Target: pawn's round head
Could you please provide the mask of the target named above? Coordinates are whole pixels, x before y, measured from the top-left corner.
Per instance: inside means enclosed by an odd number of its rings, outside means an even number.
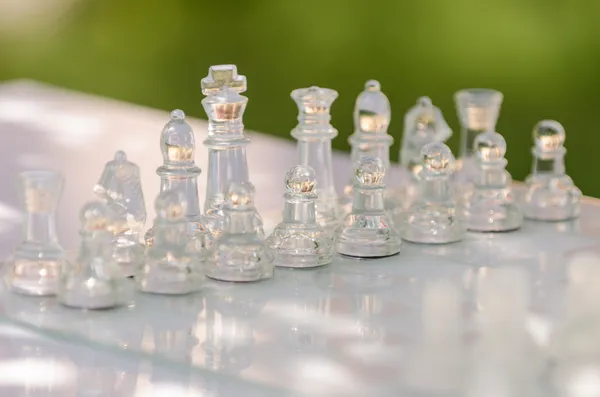
[[[543,152],[551,152],[563,147],[565,139],[565,131],[563,126],[559,122],[552,120],[542,120],[536,124],[533,130],[533,137],[537,148]]]
[[[226,202],[231,208],[240,209],[249,207],[253,205],[254,191],[253,185],[248,182],[244,183],[236,182],[232,182],[229,186],[226,197]]]
[[[449,175],[454,171],[455,163],[455,159],[450,149],[444,144],[440,142],[434,142],[426,145],[422,148],[421,152],[423,164],[423,170],[429,174],[442,175]]]
[[[385,167],[381,159],[374,157],[363,157],[356,163],[355,172],[356,179],[359,185],[364,187],[381,186],[385,175]]]
[[[493,162],[501,160],[504,158],[506,151],[506,141],[499,133],[490,131],[478,135],[475,140],[474,144],[474,148],[479,159],[486,162]]]
[[[104,231],[109,229],[111,225],[111,216],[109,208],[105,203],[98,201],[92,201],[85,204],[80,211],[81,231],[90,233],[100,231]]]
[[[165,220],[172,221],[180,220],[185,218],[187,207],[187,202],[184,196],[180,191],[174,190],[169,190],[159,194],[155,201],[155,210],[158,218]]]
[[[316,185],[316,179],[314,170],[310,166],[298,165],[291,168],[287,173],[285,177],[285,183],[287,192],[296,195],[312,194]]]

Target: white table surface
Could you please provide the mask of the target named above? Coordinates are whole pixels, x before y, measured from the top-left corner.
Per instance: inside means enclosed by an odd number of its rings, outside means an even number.
[[[316,270],[295,271],[278,269],[273,280],[252,284],[232,284],[207,281],[203,292],[185,297],[170,297],[136,294],[130,305],[113,311],[85,312],[63,308],[52,299],[32,299],[1,291],[0,347],[10,344],[12,350],[0,359],[0,374],[3,363],[25,358],[43,366],[51,362],[69,369],[70,378],[59,388],[46,373],[47,388],[30,389],[27,382],[4,384],[0,375],[0,396],[16,390],[23,395],[69,396],[74,395],[216,395],[296,395],[319,396],[398,395],[406,390],[422,332],[421,305],[423,288],[432,280],[444,280],[460,288],[462,311],[460,318],[463,354],[467,356],[478,332],[474,319],[478,310],[477,287],[491,269],[509,264],[525,268],[530,277],[531,303],[527,327],[535,344],[545,349],[560,317],[568,258],[580,250],[598,251],[600,211],[597,200],[585,199],[580,220],[563,223],[525,223],[521,231],[504,234],[469,234],[464,242],[443,246],[423,246],[406,243],[398,257],[365,261],[336,257],[332,265]],[[169,113],[47,87],[33,82],[19,81],[0,85],[0,129],[4,143],[0,160],[0,175],[6,184],[0,191],[0,255],[7,256],[19,240],[22,219],[14,183],[19,169],[50,167],[64,172],[67,181],[59,211],[59,234],[65,249],[77,248],[77,212],[84,201],[93,198],[91,190],[104,166],[116,150],[123,149],[141,168],[150,224],[154,215],[151,204],[158,191],[159,180],[154,171],[161,162],[159,135]],[[249,132],[252,143],[247,150],[251,177],[257,188],[257,205],[268,223],[274,223],[282,205],[283,174],[295,161],[294,143]],[[338,190],[347,182],[350,161],[346,155],[335,153],[334,160]],[[205,149],[200,145],[206,132],[206,122],[193,120],[198,146],[195,159],[203,170],[206,166]],[[441,387],[433,374],[427,385],[413,385],[412,391],[418,394]],[[157,382],[147,371],[152,363],[161,374]],[[24,334],[39,336],[14,339],[13,334]],[[178,389],[170,394],[159,394],[170,387]],[[200,193],[204,192],[205,179],[200,177]],[[91,360],[93,376],[85,371]]]

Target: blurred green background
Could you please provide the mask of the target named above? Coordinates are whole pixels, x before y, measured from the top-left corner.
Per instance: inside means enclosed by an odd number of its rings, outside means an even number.
[[[348,150],[347,138],[352,132],[352,112],[354,101],[367,79],[378,79],[392,103],[393,116],[390,132],[396,139],[391,158],[396,159],[401,138],[403,113],[423,94],[431,97],[455,131],[449,146],[458,150],[459,130],[452,95],[458,89],[468,87],[495,87],[506,95],[497,129],[508,141],[509,170],[515,179],[524,179],[531,167],[532,126],[542,118],[559,119],[567,130],[567,171],[586,194],[600,197],[600,188],[593,164],[600,138],[596,131],[600,81],[600,0],[427,0],[415,1],[381,0],[237,0],[221,1],[179,0],[0,0],[0,80],[26,77],[66,87],[164,109],[182,108],[190,115],[205,117],[201,104],[200,80],[211,64],[235,63],[248,80],[249,106],[244,119],[247,128],[288,138],[296,122],[296,107],[288,95],[294,88],[316,85],[337,89],[340,95],[333,108],[333,123],[341,133],[333,145],[338,149]]]

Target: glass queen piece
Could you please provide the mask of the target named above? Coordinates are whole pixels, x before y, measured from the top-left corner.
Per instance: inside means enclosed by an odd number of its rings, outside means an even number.
[[[64,265],[64,251],[58,241],[56,230],[56,211],[63,187],[64,180],[60,173],[46,170],[28,171],[21,173],[20,178],[21,197],[24,202],[27,217],[23,240],[15,250],[12,257],[5,263],[5,280],[9,289],[22,294],[43,296],[56,294],[61,270]]]
[[[338,135],[338,131],[330,124],[331,117],[330,110],[332,104],[339,95],[334,89],[313,87],[294,90],[291,94],[292,99],[296,102],[299,110],[298,119],[298,125],[292,130],[291,135],[297,140],[298,156],[298,164],[310,166],[316,171],[316,180],[317,188],[315,192],[318,196],[316,207],[317,215],[317,222],[331,235],[340,222],[342,216],[334,183],[332,161],[332,140]]]

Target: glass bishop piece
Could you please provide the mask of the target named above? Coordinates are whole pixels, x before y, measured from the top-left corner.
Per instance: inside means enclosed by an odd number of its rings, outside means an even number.
[[[489,131],[496,131],[496,126],[504,96],[501,92],[491,89],[466,89],[456,92],[454,97],[461,129],[461,148],[460,152],[461,168],[455,175],[457,183],[471,182],[474,177],[475,167],[473,156],[474,156],[474,145],[475,139],[479,134]]]
[[[223,230],[224,215],[223,208],[228,187],[231,182],[247,182],[249,179],[246,155],[246,146],[251,142],[244,134],[243,116],[249,98],[239,95],[247,90],[246,77],[237,73],[237,67],[233,65],[216,65],[209,68],[208,76],[201,80],[202,92],[207,97],[201,101],[209,121],[208,136],[203,145],[208,149],[208,155],[209,159],[206,197],[204,207],[207,226],[215,238],[219,237]]]
[[[315,203],[318,197],[314,192],[316,184],[315,170],[307,166],[295,166],[286,174],[285,181],[286,188],[284,218],[267,240],[267,244],[274,254],[274,262],[276,266],[305,268],[325,265],[332,262],[333,247],[331,239],[320,225],[316,222]]]
[[[181,191],[186,202],[186,210],[185,217],[188,223],[190,251],[196,253],[203,261],[212,242],[212,235],[204,224],[199,205],[197,178],[201,174],[201,169],[195,165],[195,139],[193,131],[186,121],[184,112],[180,110],[174,110],[171,114],[171,119],[162,130],[160,142],[163,159],[163,165],[156,170],[161,179],[160,191],[161,193],[173,190]],[[146,245],[151,246],[153,242],[155,231],[153,227],[145,235]]]
[[[43,296],[55,295],[57,291],[60,272],[64,264],[64,252],[58,241],[56,230],[55,215],[63,187],[64,180],[61,174],[55,171],[42,170],[38,171],[27,171],[20,174],[20,185],[21,195],[27,215],[26,225],[24,229],[24,238],[5,265],[5,280],[9,289],[22,294]]]
[[[291,134],[297,141],[299,164],[309,166],[317,171],[316,175],[317,195],[316,212],[317,221],[330,235],[339,224],[342,215],[334,185],[332,161],[332,151],[331,144],[333,139],[338,135],[338,131],[330,124],[331,117],[330,110],[332,104],[339,95],[334,89],[313,87],[294,90],[291,94],[292,99],[296,102],[299,110],[298,125],[292,130]]]
[[[479,135],[475,140],[474,145],[476,151],[474,188],[466,199],[467,230],[483,232],[501,232],[515,230],[521,227],[523,215],[513,195],[511,186],[512,180],[510,175],[505,169],[508,161],[504,158],[507,147],[504,138],[496,132],[487,132]]]
[[[128,296],[127,283],[121,268],[113,256],[111,243],[114,235],[111,229],[113,225],[112,214],[107,205],[101,202],[88,202],[82,209],[80,214],[81,228],[81,244],[77,258],[74,263],[67,265],[61,277],[58,296],[59,301],[66,306],[87,309],[105,309],[124,304]]]
[[[93,189],[97,196],[104,200],[109,208],[114,214],[113,230],[115,234],[115,240],[113,244],[113,256],[123,269],[125,276],[132,276],[137,268],[143,261],[144,248],[139,238],[146,220],[146,208],[141,184],[140,171],[139,167],[128,160],[125,152],[117,151],[113,160],[107,163],[99,180]]]
[[[136,281],[138,289],[145,292],[161,294],[186,294],[199,290],[204,279],[203,272],[203,263],[190,248],[188,222],[185,215],[187,211],[187,200],[180,190],[172,190],[160,193],[155,201],[156,218],[154,222],[155,235],[153,245],[146,247],[145,263],[138,270]]]
[[[402,238],[405,240],[417,243],[434,244],[444,244],[458,241],[464,238],[466,231],[466,227],[451,184],[450,179],[455,167],[455,159],[450,150],[444,143],[435,142],[426,145],[421,149],[423,167],[419,174],[418,193],[414,203],[402,217],[402,221],[400,225]]]
[[[535,145],[532,150],[534,158],[532,173],[526,179],[527,190],[524,197],[523,210],[526,218],[545,221],[561,221],[578,217],[580,213],[580,204],[582,193],[574,184],[572,180],[565,172],[564,157],[567,151],[564,146],[565,136],[565,131],[562,125],[556,121],[550,120],[543,120],[536,124],[533,131]]]
[[[417,101],[416,105],[409,109],[404,118],[404,127],[402,143],[400,153],[400,162],[410,173],[414,178],[418,178],[419,173],[423,167],[422,160],[421,149],[429,143],[438,142],[444,143],[451,137],[453,132],[446,122],[440,109],[433,105],[430,97],[420,97]]]
[[[360,93],[356,100],[354,111],[354,122],[355,130],[348,140],[351,146],[351,157],[354,165],[360,158],[368,156],[380,158],[385,168],[389,169],[390,162],[389,157],[389,149],[395,140],[387,132],[391,117],[390,103],[387,97],[381,90],[379,82],[375,80],[370,80],[366,82],[364,91]],[[345,215],[351,211],[353,198],[353,188],[355,179],[353,175],[344,189],[344,194],[339,200]],[[400,205],[394,198],[391,190],[386,190],[385,201],[386,209],[393,210]]]
[[[386,211],[384,204],[384,196],[385,186],[383,182],[385,175],[385,167],[380,159],[372,157],[364,157],[357,162],[355,169],[356,182],[354,186],[354,199],[351,213],[346,216],[342,224],[336,231],[335,248],[337,252],[344,255],[362,258],[371,258],[391,256],[400,252],[401,240],[393,225],[391,220]]]
[[[239,282],[255,281],[272,277],[274,268],[273,255],[266,245],[264,237],[256,232],[256,209],[253,203],[253,191],[245,184],[235,182],[230,185],[226,198],[226,204],[223,208],[225,219],[223,232],[219,238],[215,241],[209,254],[206,273],[207,277],[219,280]]]

